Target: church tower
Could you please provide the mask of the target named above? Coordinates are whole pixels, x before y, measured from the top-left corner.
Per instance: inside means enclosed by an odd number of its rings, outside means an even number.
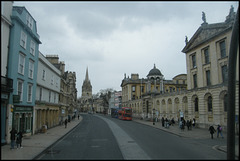
[[[85,79],[82,86],[82,98],[92,98],[92,87],[91,83],[89,79],[88,72],[88,67],[86,70],[86,74]]]
[[[92,105],[93,107],[92,92],[92,87],[91,83],[89,79],[88,72],[88,67],[86,70],[86,74],[85,79],[82,86],[82,95],[80,99],[80,110],[81,112],[85,112],[92,111],[93,110]]]

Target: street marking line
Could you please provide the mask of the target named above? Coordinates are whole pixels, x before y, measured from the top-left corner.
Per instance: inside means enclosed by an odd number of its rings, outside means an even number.
[[[100,118],[104,120],[109,126],[113,133],[117,141],[121,151],[124,158],[124,160],[149,160],[151,159],[137,143],[122,129],[115,123],[112,121],[106,118],[99,116],[95,115],[95,116]],[[129,142],[130,140],[130,144]]]

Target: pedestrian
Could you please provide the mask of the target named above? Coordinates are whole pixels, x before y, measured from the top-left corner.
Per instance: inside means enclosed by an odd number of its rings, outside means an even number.
[[[212,140],[213,138],[214,131],[215,133],[216,131],[215,129],[212,124],[209,128],[209,129],[211,136]]]
[[[189,121],[190,126],[190,130],[192,130],[192,120],[190,118],[190,123]]]
[[[222,132],[222,128],[218,123],[217,132],[217,139],[219,136],[219,132],[221,136],[223,138],[224,138]]]
[[[180,123],[181,130],[184,131],[185,127],[184,124],[184,120],[181,120]]]
[[[10,134],[11,144],[11,148],[9,149],[14,149],[15,144],[15,140],[17,132],[14,127],[13,127],[11,131],[10,132],[11,136]]]
[[[79,119],[79,113],[78,115],[78,121]]]
[[[196,122],[194,117],[192,123],[194,129],[195,125]]]
[[[171,121],[172,127],[175,123],[174,118],[173,117]]]
[[[188,119],[186,123],[188,129],[189,131],[190,123]]]
[[[183,125],[185,129],[186,122],[184,118],[183,119]]]
[[[67,128],[67,125],[68,121],[69,120],[65,119],[65,128]]]
[[[23,148],[22,145],[22,136],[23,138],[22,133],[20,130],[17,134],[16,143],[17,145],[17,150],[18,148],[18,147]]]
[[[166,117],[164,123],[165,121],[165,128],[168,128],[169,126],[168,119]]]
[[[179,124],[179,128],[182,129],[182,121],[180,119]]]
[[[162,122],[162,127],[164,127],[164,118],[163,116],[161,120]]]

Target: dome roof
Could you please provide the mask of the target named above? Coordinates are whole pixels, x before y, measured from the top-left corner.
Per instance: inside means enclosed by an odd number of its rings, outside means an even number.
[[[159,69],[157,69],[154,63],[154,68],[150,70],[148,75],[147,76],[147,77],[154,76],[162,76],[162,74]]]

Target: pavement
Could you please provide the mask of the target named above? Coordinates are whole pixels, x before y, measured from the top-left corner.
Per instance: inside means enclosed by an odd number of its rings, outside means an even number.
[[[1,160],[31,160],[35,159],[38,155],[44,152],[47,148],[52,146],[54,143],[62,138],[73,129],[82,121],[82,117],[80,116],[79,121],[77,118],[69,123],[68,124],[66,129],[64,125],[58,126],[48,129],[47,129],[46,133],[39,133],[29,136],[27,136],[23,137],[22,144],[23,148],[17,149],[16,148],[11,150],[10,148],[10,144],[8,144],[1,146]],[[194,129],[188,131],[185,127],[184,132],[179,129],[178,125],[171,126],[168,128],[162,127],[162,126],[161,122],[155,122],[155,124],[154,125],[152,121],[142,120],[135,118],[134,117],[133,121],[149,126],[166,131],[166,132],[171,133],[177,135],[181,137],[189,138],[202,139],[209,139],[210,137],[209,131],[207,129],[197,128],[192,128]],[[239,136],[237,135],[235,140],[238,144],[236,144],[235,149],[235,154],[237,158],[239,158]],[[220,151],[227,152],[227,145],[223,146],[216,146],[215,149]],[[225,139],[227,139],[227,133],[223,131],[224,140]],[[214,137],[214,139],[223,139],[221,138],[217,138],[215,132]],[[109,116],[104,116],[107,117],[111,117]]]
[[[75,118],[75,120],[71,120],[67,125],[67,128],[65,128],[65,124],[61,125],[51,128],[47,129],[48,130],[44,133],[39,133],[29,136],[27,136],[23,137],[22,142],[22,147],[24,148],[17,149],[15,145],[15,149],[10,150],[10,144],[7,144],[3,146],[1,146],[1,160],[32,160],[47,149],[49,147],[53,145],[54,143],[62,138],[73,129],[82,121],[82,117],[80,116],[78,121],[78,118]]]
[[[173,125],[175,126],[171,126],[168,128],[162,127],[162,123],[160,122],[155,122],[154,125],[152,121],[142,120],[135,118],[134,117],[133,121],[149,126],[151,126],[155,128],[160,129],[169,133],[171,133],[178,136],[186,138],[203,139],[208,139],[208,141],[211,137],[210,133],[209,133],[208,129],[200,128],[194,127],[196,128],[192,128],[192,130],[188,130],[186,125],[185,128],[183,131],[179,128],[178,124]],[[237,160],[239,157],[239,135],[235,135],[235,154]],[[226,145],[222,146],[218,145],[214,146],[215,149],[227,153],[227,142],[226,140]],[[220,135],[218,139],[217,136],[217,132],[215,132],[213,136],[213,139],[220,140],[222,139]],[[223,129],[222,133],[224,137],[224,139],[227,139],[227,131],[224,131]],[[217,128],[216,126],[215,129]]]

